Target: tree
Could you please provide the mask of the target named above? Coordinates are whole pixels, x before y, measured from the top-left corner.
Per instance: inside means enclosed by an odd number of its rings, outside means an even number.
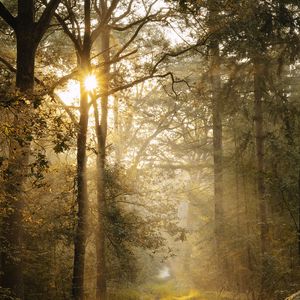
[[[30,131],[28,131],[26,122],[28,115],[33,108],[34,104],[30,99],[28,103],[21,100],[16,109],[13,122],[16,129],[16,136],[12,139],[9,151],[9,161],[7,169],[4,188],[5,192],[6,202],[10,209],[10,213],[5,217],[4,224],[4,236],[11,253],[6,252],[2,253],[2,267],[3,271],[2,284],[5,288],[9,288],[15,296],[23,299],[22,258],[22,209],[24,204],[23,197],[24,192],[23,188],[27,172],[27,168],[30,151]],[[3,19],[13,30],[16,36],[17,49],[16,88],[27,97],[32,92],[34,84],[34,74],[35,56],[36,50],[48,27],[51,19],[60,1],[58,0],[51,0],[46,6],[37,22],[35,20],[35,6],[32,0],[26,1],[18,1],[18,12],[15,18],[0,1],[0,14]]]

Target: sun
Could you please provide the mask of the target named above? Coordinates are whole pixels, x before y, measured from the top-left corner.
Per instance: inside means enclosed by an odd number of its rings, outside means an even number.
[[[85,88],[87,91],[91,91],[95,89],[97,86],[97,81],[96,76],[91,74],[92,75],[89,75],[85,78],[84,83]]]

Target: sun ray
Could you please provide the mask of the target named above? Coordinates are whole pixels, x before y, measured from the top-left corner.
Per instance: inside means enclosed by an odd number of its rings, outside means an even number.
[[[95,89],[97,86],[97,79],[95,75],[91,74],[92,75],[89,75],[85,78],[84,83],[85,88],[87,91],[91,91]]]

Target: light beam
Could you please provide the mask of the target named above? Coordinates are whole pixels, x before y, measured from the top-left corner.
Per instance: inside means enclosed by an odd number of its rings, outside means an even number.
[[[97,86],[97,80],[95,75],[91,74],[92,75],[89,75],[85,78],[84,83],[85,89],[90,92],[94,90]]]

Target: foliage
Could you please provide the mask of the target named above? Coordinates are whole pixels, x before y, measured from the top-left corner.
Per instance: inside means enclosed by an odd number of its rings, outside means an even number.
[[[106,149],[105,190],[106,201],[105,222],[108,290],[110,299],[221,299],[257,299],[262,288],[270,299],[281,299],[299,288],[299,231],[300,159],[299,48],[299,2],[294,0],[278,1],[183,1],[166,1],[166,7],[154,7],[155,14],[139,20],[148,1],[134,2],[129,8],[127,1],[120,1],[118,8],[108,20],[111,32],[109,92],[116,91],[108,100],[108,132]],[[76,193],[76,138],[78,133],[79,103],[77,98],[62,104],[55,93],[66,83],[67,79],[58,84],[61,76],[67,75],[75,81],[80,77],[77,67],[79,57],[70,40],[66,39],[60,24],[55,19],[37,52],[36,87],[34,91],[25,95],[14,89],[15,38],[2,20],[0,42],[5,46],[0,52],[1,63],[0,76],[0,180],[1,187],[7,179],[10,145],[14,142],[21,146],[31,143],[29,164],[24,196],[25,206],[22,214],[24,225],[24,274],[26,299],[69,299],[72,272],[74,236],[78,219],[75,199]],[[218,67],[221,86],[218,95],[222,104],[224,203],[224,212],[222,253],[226,268],[221,271],[215,253],[213,150],[213,112],[210,49],[215,42],[219,45]],[[269,246],[267,255],[261,256],[260,246],[259,198],[257,194],[257,164],[254,98],[254,63],[258,59],[264,65],[263,90],[263,124],[265,201],[268,207]],[[94,125],[91,121],[88,128],[87,165],[89,200],[89,226],[87,234],[87,277],[88,294],[93,299],[95,263],[95,229],[97,225],[96,184],[97,171],[95,154],[99,155],[95,141]],[[82,1],[67,1],[71,6],[60,5],[58,12],[65,20],[71,35],[79,36],[83,31]],[[99,92],[101,96],[103,53],[99,53],[101,39],[96,39],[92,50],[92,67],[100,79]],[[0,222],[2,228],[11,208],[7,203],[5,191],[0,190]],[[160,73],[170,72],[172,81],[160,78],[144,81],[139,79],[150,76],[154,65]],[[170,281],[161,282],[154,280],[164,263],[170,270]],[[19,114],[24,116],[25,126],[20,126],[12,120]],[[10,249],[1,234],[1,249],[8,253]],[[96,11],[92,11],[92,29],[97,28]],[[15,2],[5,1],[11,12],[16,11]],[[0,297],[8,297],[6,289],[0,288]],[[37,5],[35,14],[40,15],[43,5]],[[165,32],[172,32],[177,38],[172,37]],[[160,66],[154,64],[162,58]]]

